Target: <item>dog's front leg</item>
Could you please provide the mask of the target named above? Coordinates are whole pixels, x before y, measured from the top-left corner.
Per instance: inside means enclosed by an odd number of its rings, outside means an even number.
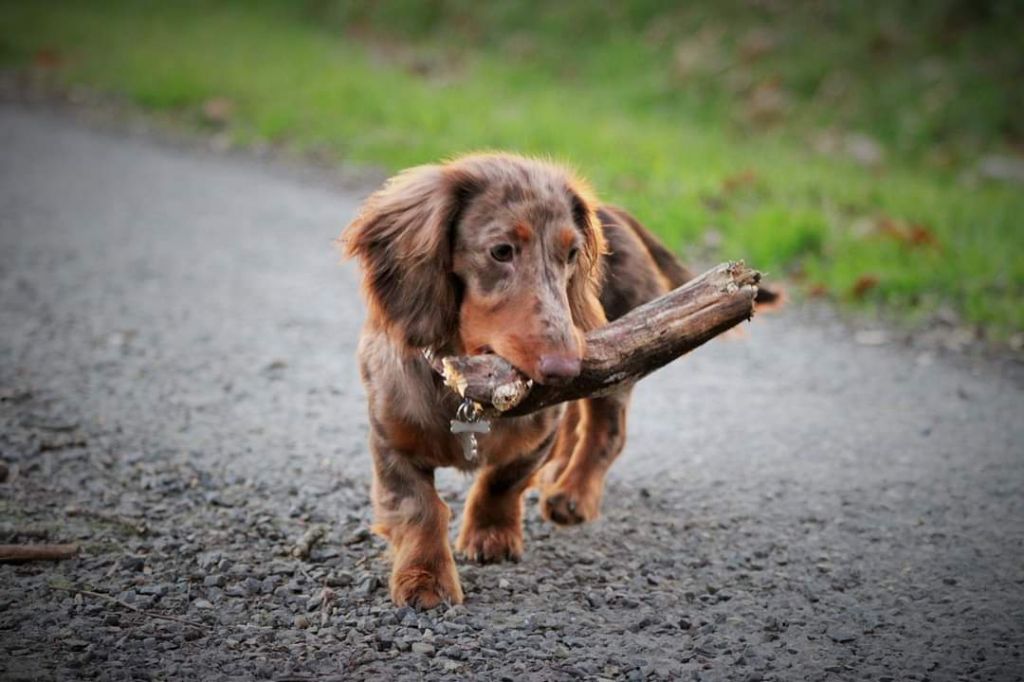
[[[393,565],[390,580],[390,596],[397,605],[408,605],[424,609],[432,608],[441,603],[462,603],[463,595],[447,534],[450,511],[435,490],[433,469],[417,468],[408,455],[391,448],[381,436],[370,439],[374,458],[374,478],[372,494],[376,519],[375,530],[390,541],[393,555]]]
[[[542,514],[545,518],[561,525],[571,525],[591,521],[598,517],[604,489],[605,474],[622,450],[625,442],[627,414],[632,388],[609,395],[580,401],[583,416],[570,461],[561,468],[557,479],[549,482],[542,490],[540,505]]]
[[[522,498],[531,478],[550,450],[556,434],[553,429],[549,436],[533,450],[510,461],[485,467],[479,473],[471,489],[465,506],[464,517],[456,545],[460,553],[470,560],[482,563],[500,562],[505,560],[518,561],[523,553]]]

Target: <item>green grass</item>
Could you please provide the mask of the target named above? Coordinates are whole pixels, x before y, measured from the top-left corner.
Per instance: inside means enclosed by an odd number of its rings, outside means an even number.
[[[214,96],[234,102],[228,133],[240,144],[268,141],[300,150],[326,149],[339,158],[396,169],[486,147],[507,149],[566,160],[588,176],[605,199],[627,207],[677,249],[703,243],[708,230],[719,236],[713,258],[739,258],[841,301],[923,315],[945,304],[997,337],[1024,329],[1024,260],[1018,253],[1024,241],[1024,199],[1018,187],[961,181],[980,155],[1012,149],[1022,138],[1020,22],[1013,3],[897,2],[867,12],[859,3],[794,3],[784,16],[743,4],[696,2],[677,10],[668,2],[472,3],[465,1],[351,3],[331,0],[250,3],[205,1],[0,2],[0,62],[70,84],[88,84],[202,126],[201,104]],[[881,167],[865,169],[843,154],[814,152],[810,141],[827,131],[867,133],[887,151]],[[776,109],[751,106],[755,91],[775,96]],[[917,225],[936,243],[898,238]]]

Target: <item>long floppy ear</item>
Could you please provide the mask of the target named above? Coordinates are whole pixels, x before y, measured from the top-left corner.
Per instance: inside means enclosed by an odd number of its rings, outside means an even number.
[[[606,324],[607,320],[599,298],[601,283],[603,276],[603,256],[606,246],[602,228],[596,214],[597,201],[589,187],[581,181],[575,179],[567,189],[571,204],[573,220],[585,239],[578,258],[576,270],[569,282],[567,291],[570,307],[575,325],[582,331],[587,331]]]
[[[359,258],[363,271],[363,288],[373,315],[377,314],[389,333],[401,342],[413,347],[431,347],[443,345],[456,331],[459,311],[459,294],[451,266],[452,234],[462,208],[477,187],[469,175],[444,166],[429,165],[409,169],[395,176],[366,200],[357,216],[341,235],[345,256]]]

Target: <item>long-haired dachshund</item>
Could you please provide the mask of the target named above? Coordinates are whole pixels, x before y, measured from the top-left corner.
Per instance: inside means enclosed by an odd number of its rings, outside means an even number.
[[[435,467],[478,468],[448,429],[459,402],[423,357],[424,348],[441,355],[497,353],[540,384],[567,382],[579,374],[585,333],[689,280],[689,272],[642,226],[622,209],[601,205],[586,184],[562,166],[508,154],[481,154],[405,170],[370,197],[341,237],[347,255],[361,260],[368,313],[357,354],[369,402],[370,444],[374,462],[373,499],[377,531],[389,541],[394,554],[389,593],[396,604],[430,608],[442,602],[461,603],[463,595],[448,538],[449,509],[434,490]],[[456,549],[473,561],[517,560],[523,552],[522,495],[533,480],[541,487],[541,514],[557,524],[578,524],[598,516],[606,472],[623,448],[631,389],[616,394],[548,408],[526,416],[496,420],[490,433],[479,438],[479,471],[469,493]]]

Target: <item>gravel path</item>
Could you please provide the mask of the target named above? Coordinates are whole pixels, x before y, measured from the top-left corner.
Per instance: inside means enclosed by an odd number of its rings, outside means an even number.
[[[745,338],[718,341],[646,381],[638,391],[626,452],[614,470],[601,521],[566,531],[544,524],[530,505],[525,561],[515,566],[461,566],[466,605],[428,614],[393,608],[386,599],[384,544],[369,534],[366,415],[352,355],[362,314],[353,267],[339,264],[331,243],[359,201],[281,169],[89,130],[66,119],[5,105],[0,110],[0,457],[0,542],[78,541],[83,556],[63,563],[0,566],[0,668],[5,679],[449,679],[1021,680],[1024,667],[1024,426],[1021,383],[994,365],[854,340],[829,314],[794,308],[752,323]],[[447,473],[439,485],[458,515],[467,480]],[[327,532],[307,559],[293,557],[294,544],[313,527]]]

